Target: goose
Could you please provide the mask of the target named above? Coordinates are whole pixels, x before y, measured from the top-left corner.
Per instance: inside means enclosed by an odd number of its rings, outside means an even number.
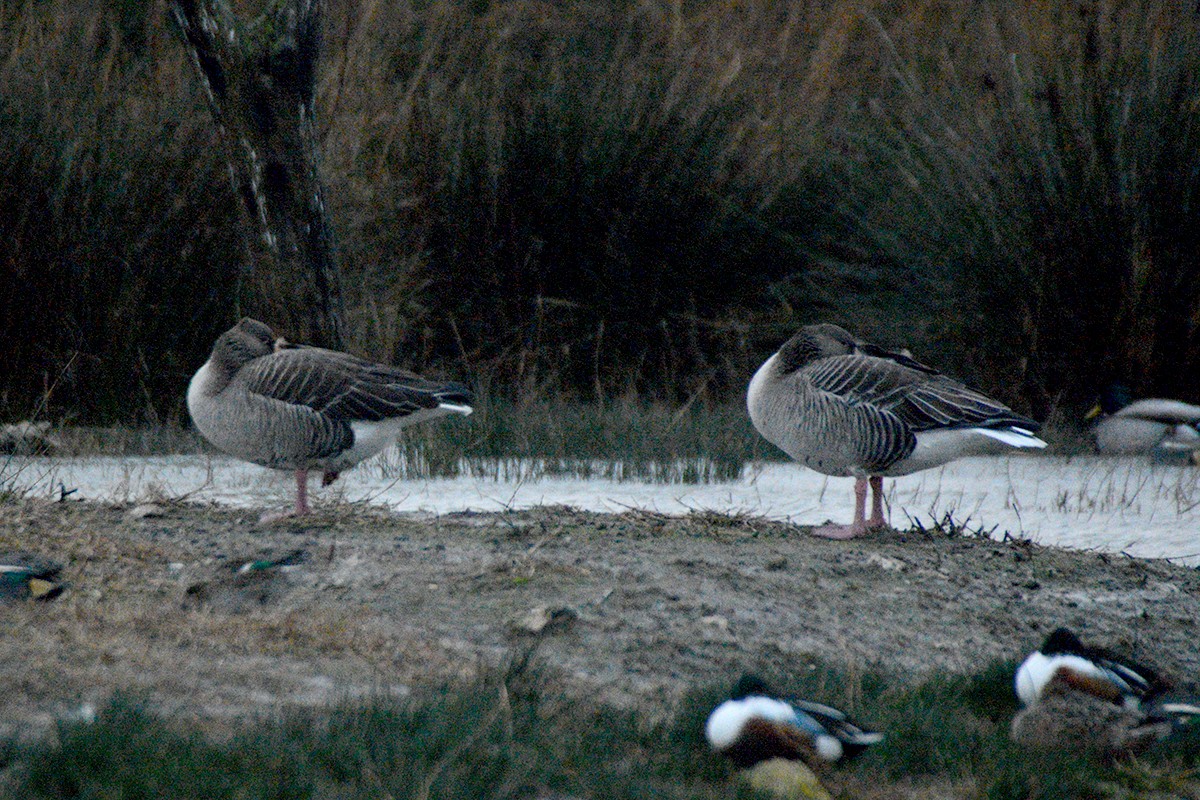
[[[1046,693],[1046,687],[1054,680],[1073,690],[1086,693],[1112,704],[1135,709],[1143,703],[1170,689],[1170,685],[1151,668],[1122,659],[1105,649],[1084,645],[1076,634],[1067,628],[1061,627],[1051,632],[1040,647],[1029,655],[1017,668],[1014,678],[1014,689],[1023,706],[1035,705]]]
[[[1172,399],[1150,398],[1133,401],[1128,386],[1114,384],[1105,388],[1094,407],[1085,415],[1087,420],[1096,419],[1091,431],[1099,452],[1106,454],[1127,454],[1150,453],[1156,450],[1171,452],[1192,452],[1200,450],[1200,406]]]
[[[345,353],[287,342],[261,321],[244,318],[217,338],[210,356],[190,380],[186,404],[195,427],[215,448],[240,459],[269,468],[294,470],[296,479],[296,500],[294,511],[263,516],[264,523],[288,516],[308,514],[307,477],[310,470],[323,471],[322,485],[328,485],[342,472],[391,445],[404,426],[452,414],[470,415],[472,394],[463,384],[433,382],[396,367],[375,363]]]
[[[706,721],[705,736],[712,749],[730,759],[737,768],[745,769],[775,758],[804,761],[809,763],[834,762],[854,755],[883,739],[883,734],[863,729],[836,708],[804,700],[784,700],[773,697],[763,681],[752,675],[739,680],[730,697],[715,708]]]
[[[747,404],[752,423],[762,436],[796,460],[825,475],[855,477],[856,510],[851,526],[829,524],[812,531],[819,536],[845,540],[883,526],[882,477],[903,475],[940,465],[963,456],[990,454],[1006,448],[1044,448],[1047,444],[1035,436],[1039,423],[909,357],[858,340],[844,329],[831,323],[805,326],[759,367],[748,387]],[[866,520],[865,509],[868,482],[873,492],[872,515]]]

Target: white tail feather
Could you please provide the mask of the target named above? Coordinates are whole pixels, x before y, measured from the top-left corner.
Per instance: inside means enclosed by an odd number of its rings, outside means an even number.
[[[971,429],[979,433],[997,440],[1014,447],[1029,448],[1043,448],[1047,446],[1046,442],[1038,438],[1028,431],[1014,427],[1007,429],[997,429],[977,428]]]

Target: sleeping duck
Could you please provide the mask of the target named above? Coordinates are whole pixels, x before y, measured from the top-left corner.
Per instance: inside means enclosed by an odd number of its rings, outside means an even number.
[[[1053,631],[1039,649],[1030,654],[1018,668],[1014,678],[1015,690],[1023,707],[1014,718],[1009,732],[1015,742],[1036,748],[1070,750],[1095,754],[1106,760],[1137,753],[1200,717],[1200,705],[1166,696],[1171,686],[1151,668],[1119,657],[1107,650],[1084,645],[1074,633],[1062,627]]]
[[[708,718],[705,728],[706,739],[713,750],[727,757],[738,767],[744,769],[774,758],[803,761],[811,765],[834,762],[857,754],[867,747],[882,741],[884,734],[863,729],[838,709],[815,702],[793,699],[784,700],[774,697],[763,681],[753,676],[745,676],[738,682],[729,698],[717,706]]]
[[[1129,387],[1114,383],[1102,392],[1096,404],[1084,418],[1096,420],[1092,427],[1092,434],[1099,452],[1106,454],[1147,454],[1157,451],[1190,453],[1200,450],[1200,406],[1170,399],[1150,398],[1132,401]]]

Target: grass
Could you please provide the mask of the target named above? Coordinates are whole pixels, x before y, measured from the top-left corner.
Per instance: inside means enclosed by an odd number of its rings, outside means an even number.
[[[503,480],[522,480],[556,476],[675,483],[709,483],[739,479],[746,464],[758,458],[769,449],[753,430],[741,405],[678,408],[628,399],[604,404],[543,400],[535,402],[479,402],[469,420],[407,429],[395,453],[377,464],[384,476],[405,479],[416,477],[468,475]]]
[[[401,700],[385,699],[246,722],[232,735],[214,739],[186,720],[160,718],[135,698],[116,695],[93,722],[61,722],[49,738],[0,742],[0,791],[29,800],[73,797],[170,798],[515,798],[566,796],[600,798],[729,798],[732,769],[709,753],[702,737],[703,721],[727,687],[703,686],[683,697],[671,719],[661,720],[558,696],[559,687],[537,669],[524,674],[511,669],[508,675],[426,691]],[[1104,765],[1067,754],[1021,752],[1007,740],[1007,724],[1016,708],[1011,689],[1012,663],[996,663],[973,676],[941,675],[913,686],[873,672],[852,675],[812,663],[793,676],[775,676],[789,693],[844,706],[862,721],[887,732],[889,737],[855,762],[833,768],[823,779],[836,797],[887,797],[891,786],[919,780],[942,796],[1001,799],[1152,796],[1151,790],[1196,791],[1194,772],[1200,764],[1195,738],[1158,750],[1142,761]]]
[[[748,463],[766,457],[782,458],[755,433],[741,404],[673,406],[630,399],[600,404],[543,397],[515,403],[501,398],[480,397],[475,404],[476,411],[467,419],[453,418],[406,428],[396,447],[364,466],[390,479],[405,480],[466,475],[503,480],[534,480],[544,477],[600,478],[663,483],[708,483],[737,480]],[[52,456],[142,456],[206,452],[208,448],[194,428],[172,425],[134,427],[72,426],[54,430]],[[0,454],[0,482],[25,460]]]
[[[361,354],[490,385],[512,401],[548,393],[603,402],[632,395],[655,402],[731,403],[757,365],[801,322],[828,318],[889,346],[900,346],[1037,416],[1090,399],[1101,384],[1119,376],[1141,394],[1200,395],[1200,287],[1195,267],[1200,20],[1159,1],[960,5],[932,12],[924,0],[906,0],[866,11],[858,2],[749,4],[719,2],[396,2],[329,2],[317,105],[327,197],[345,272],[351,346]],[[241,313],[286,320],[293,296],[269,290],[271,265],[251,258],[207,107],[161,1],[81,4],[51,0],[0,7],[0,144],[14,156],[0,166],[0,275],[13,289],[0,302],[0,419],[44,403],[47,418],[86,424],[168,424],[182,417],[183,387],[214,337]],[[239,304],[238,284],[260,287]]]

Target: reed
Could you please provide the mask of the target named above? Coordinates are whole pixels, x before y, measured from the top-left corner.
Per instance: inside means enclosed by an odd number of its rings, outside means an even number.
[[[603,405],[544,399],[521,402],[482,402],[466,424],[411,427],[406,429],[397,447],[376,464],[384,476],[402,479],[465,475],[503,480],[534,480],[544,477],[599,478],[663,483],[710,483],[739,479],[746,464],[762,456],[768,448],[753,430],[741,404],[683,408],[628,399]]]
[[[513,401],[547,392],[598,402],[632,395],[654,402],[729,402],[755,368],[801,321],[836,320],[885,345],[900,346],[1035,415],[1076,406],[1114,376],[1147,393],[1200,396],[1200,281],[1195,280],[1199,19],[1162,0],[970,4],[931,11],[928,3],[677,3],[397,2],[340,0],[329,4],[317,107],[328,202],[345,274],[351,347],[365,355],[476,382]],[[169,423],[182,419],[183,388],[214,337],[243,312],[283,320],[290,296],[255,297],[239,308],[235,288],[249,271],[270,268],[250,258],[208,110],[166,15],[166,0],[85,4],[45,0],[0,6],[0,143],[11,156],[0,167],[0,281],[0,418],[22,419],[42,403],[49,418],[91,424]]]

